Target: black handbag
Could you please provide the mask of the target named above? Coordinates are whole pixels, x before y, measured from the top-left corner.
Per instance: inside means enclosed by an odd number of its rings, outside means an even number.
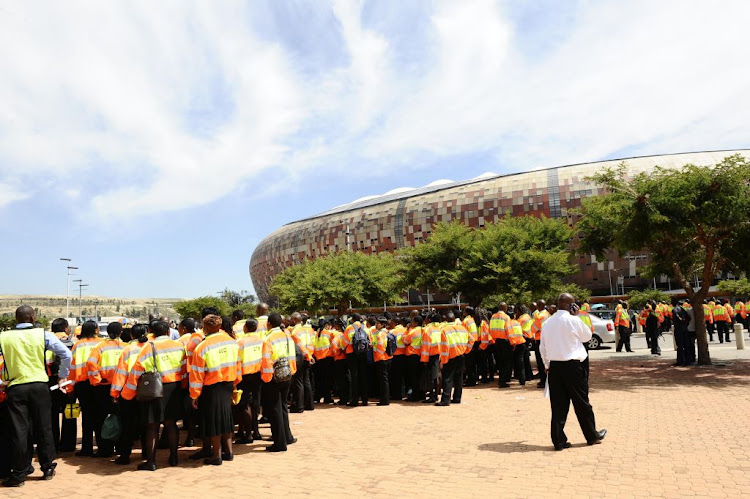
[[[161,374],[157,364],[157,356],[154,344],[150,342],[154,360],[154,365],[152,371],[146,372],[140,376],[136,389],[136,400],[143,402],[147,402],[158,399],[163,397],[163,386]]]

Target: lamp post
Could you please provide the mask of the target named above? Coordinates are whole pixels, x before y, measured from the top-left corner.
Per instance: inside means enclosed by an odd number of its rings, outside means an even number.
[[[69,316],[69,304],[70,286],[70,282],[71,270],[77,270],[79,267],[71,266],[70,264],[72,260],[69,258],[60,258],[60,260],[66,262],[67,274],[66,297],[66,320]]]
[[[84,284],[82,283],[82,279],[78,279],[73,281],[74,282],[78,282],[79,290],[79,318],[83,317],[82,316],[82,291],[83,287],[87,287],[90,285],[88,284]]]

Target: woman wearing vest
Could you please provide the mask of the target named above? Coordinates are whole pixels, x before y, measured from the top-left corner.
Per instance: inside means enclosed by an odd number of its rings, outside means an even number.
[[[189,376],[189,387],[194,409],[198,409],[200,434],[204,441],[203,449],[190,457],[194,459],[204,458],[204,464],[221,465],[223,461],[233,461],[232,438],[234,427],[232,412],[232,388],[242,380],[242,368],[239,358],[239,350],[236,340],[221,330],[222,321],[220,317],[215,315],[208,315],[203,320],[203,331],[206,337],[196,348],[193,354]]]
[[[287,445],[297,442],[291,432],[289,424],[288,408],[286,403],[291,385],[291,380],[296,370],[296,363],[295,344],[290,334],[280,329],[282,318],[278,313],[273,313],[268,316],[268,324],[271,329],[265,337],[262,349],[261,376],[263,382],[261,400],[264,415],[268,417],[274,443],[265,450],[271,452],[281,452],[287,450]]]
[[[153,321],[150,327],[155,339],[143,346],[129,375],[122,393],[123,399],[132,400],[136,395],[139,378],[146,372],[150,372],[155,369],[160,373],[163,386],[163,397],[140,403],[139,411],[142,424],[146,424],[145,445],[143,452],[144,462],[138,465],[138,470],[156,471],[156,443],[160,427],[163,423],[170,453],[169,466],[177,466],[178,432],[176,422],[181,416],[183,400],[182,390],[186,376],[186,361],[184,347],[178,341],[169,339],[170,330],[168,323],[161,321]]]
[[[86,364],[94,347],[100,343],[98,323],[91,321],[87,321],[81,327],[80,338],[73,346],[71,352],[73,358],[69,379],[74,382],[75,395],[80,404],[82,423],[81,451],[76,452],[76,456],[94,456],[93,447],[95,434],[97,446],[104,451],[106,445],[101,436],[101,425],[107,415],[100,415],[96,401],[93,387],[89,381],[87,365]]]
[[[260,411],[260,394],[262,382],[260,373],[262,356],[262,342],[261,333],[257,332],[257,322],[254,318],[243,321],[243,336],[238,340],[239,356],[242,366],[242,380],[237,388],[243,391],[238,406],[241,434],[234,444],[248,444],[261,439],[258,426],[258,419]]]

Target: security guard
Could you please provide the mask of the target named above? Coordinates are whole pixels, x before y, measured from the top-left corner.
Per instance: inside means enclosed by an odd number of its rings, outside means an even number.
[[[71,359],[71,353],[53,333],[47,333],[41,328],[34,328],[35,314],[34,309],[28,306],[21,306],[16,311],[16,329],[0,333],[0,352],[3,356],[5,364],[2,375],[2,383],[6,392],[11,433],[11,475],[3,482],[3,486],[18,487],[23,485],[28,475],[32,472],[30,447],[28,443],[32,430],[37,443],[37,452],[44,479],[49,481],[55,474],[55,452],[51,426],[51,402],[50,391],[47,383],[49,379],[45,369],[45,351],[50,348],[61,360],[59,371],[59,384],[64,383],[68,375]]]

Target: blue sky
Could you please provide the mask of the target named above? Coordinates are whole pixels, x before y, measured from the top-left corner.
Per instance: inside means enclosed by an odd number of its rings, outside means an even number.
[[[59,257],[71,257],[92,294],[121,297],[194,297],[227,288],[252,290],[247,266],[255,245],[279,226],[353,200],[403,186],[418,187],[440,178],[462,180],[490,171],[500,173],[626,156],[749,147],[750,69],[747,64],[749,3],[745,2],[649,1],[494,2],[490,1],[290,1],[150,2],[40,1],[0,2],[0,227],[7,239],[0,250],[2,294],[65,294],[65,268]]]

